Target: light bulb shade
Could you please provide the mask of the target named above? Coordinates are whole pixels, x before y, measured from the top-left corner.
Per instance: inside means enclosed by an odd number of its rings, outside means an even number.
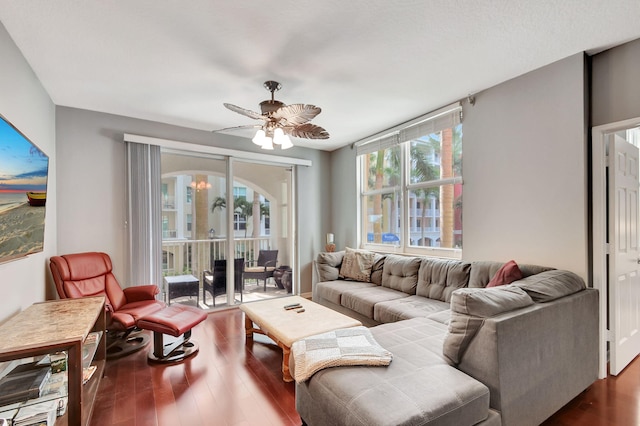
[[[293,147],[291,140],[288,135],[284,135],[282,139],[281,145],[281,149],[287,149]]]
[[[265,137],[263,140],[262,149],[271,150],[275,149],[274,148],[273,145],[272,141],[273,142],[271,137]]]
[[[284,130],[283,132],[282,128],[277,127],[274,131],[273,136],[273,143],[278,145],[282,144],[285,137]]]
[[[259,146],[261,146],[264,144],[266,135],[264,130],[263,129],[259,129],[252,140],[252,142]]]

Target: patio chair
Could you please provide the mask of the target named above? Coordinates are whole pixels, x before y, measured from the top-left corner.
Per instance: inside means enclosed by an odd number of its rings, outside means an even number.
[[[213,296],[213,305],[215,308],[215,298],[219,295],[226,294],[226,260],[214,260],[212,271],[207,270],[203,271],[203,301],[206,306],[206,290]],[[245,266],[244,258],[236,258],[234,261],[234,289],[236,293],[240,293],[241,302],[243,297],[243,282],[244,264]]]
[[[244,271],[244,279],[256,279],[259,286],[259,280],[264,280],[264,290],[266,293],[266,286],[268,278],[273,277],[274,270],[276,269],[278,250],[260,250],[258,258],[256,261],[247,262]]]

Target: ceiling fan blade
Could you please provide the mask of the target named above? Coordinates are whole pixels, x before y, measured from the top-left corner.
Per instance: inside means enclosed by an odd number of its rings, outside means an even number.
[[[265,120],[265,118],[262,114],[240,107],[232,104],[224,103],[223,105],[230,110],[248,117],[259,120]]]
[[[260,125],[242,125],[244,126],[226,127],[228,128],[217,129],[210,131],[213,133],[217,133],[226,131],[230,131],[247,129],[258,128],[263,127]]]
[[[321,112],[321,108],[314,105],[302,104],[294,104],[281,107],[272,113],[271,117],[275,119],[283,126],[299,126],[306,123],[314,118]]]
[[[307,123],[302,125],[294,127],[287,127],[286,132],[290,135],[296,137],[310,139],[329,139],[329,133],[323,128],[314,124]]]

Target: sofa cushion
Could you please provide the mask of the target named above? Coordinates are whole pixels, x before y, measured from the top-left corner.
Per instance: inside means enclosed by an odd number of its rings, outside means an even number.
[[[388,288],[375,285],[371,287],[345,290],[342,294],[340,304],[343,306],[369,318],[374,318],[374,307],[376,303],[407,297],[409,294]]]
[[[536,302],[548,302],[577,292],[582,290],[586,287],[584,281],[579,276],[572,272],[564,270],[550,270],[522,279],[511,284],[522,289]]]
[[[467,262],[463,262],[456,260],[448,260],[429,258],[424,258],[421,262],[418,274],[418,281],[415,294],[417,295],[444,302],[449,302],[451,298],[451,293],[457,289],[467,286],[469,279],[471,264]]]
[[[503,265],[496,273],[493,277],[489,282],[486,287],[487,288],[495,287],[504,285],[509,284],[515,281],[523,278],[522,272],[517,264],[513,259]]]
[[[471,268],[468,288],[485,288],[491,279],[504,264],[504,262],[486,261],[475,261],[471,263]],[[519,267],[522,273],[523,277],[527,277],[533,275],[546,271],[555,269],[553,268],[528,264],[518,264]]]
[[[387,255],[384,262],[383,271],[382,286],[403,292],[412,295],[416,293],[416,289],[418,278],[418,272],[421,262],[421,258],[417,257],[407,257],[396,255]]]
[[[485,318],[531,305],[534,303],[530,296],[523,290],[511,285],[484,289],[467,288],[458,290],[453,293],[451,301],[451,320],[448,333],[443,346],[443,354],[454,365],[458,364],[469,344],[481,326]]]
[[[421,296],[414,295],[389,301],[379,302],[374,307],[374,319],[379,322],[384,323],[388,323],[418,317],[426,317],[432,314],[449,309],[449,303],[444,302],[427,298]]]
[[[475,424],[487,418],[489,407],[489,392],[485,385],[447,364],[442,355],[442,343],[446,330],[446,326],[424,318],[414,319],[376,326],[370,329],[377,342],[393,354],[393,360],[388,367],[343,367],[326,369],[318,372],[309,381],[296,385],[298,410],[308,423],[363,425],[452,425]]]
[[[318,282],[327,281],[338,280],[340,268],[345,253],[343,250],[338,252],[322,252],[318,254],[315,264],[318,275]]]
[[[376,287],[377,284],[354,281],[334,280],[332,281],[328,281],[316,283],[314,291],[315,295],[322,299],[326,300],[337,305],[341,305],[341,297],[343,293],[348,290],[371,287]]]
[[[346,247],[343,259],[340,269],[340,278],[349,278],[357,281],[366,282],[371,282],[371,272],[374,261],[374,253],[369,251],[353,249]]]

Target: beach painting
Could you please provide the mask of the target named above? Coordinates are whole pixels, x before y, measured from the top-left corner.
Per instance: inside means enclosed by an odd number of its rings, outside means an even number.
[[[44,238],[46,195],[49,158],[43,152],[10,123],[0,115],[0,263],[43,250]],[[37,202],[32,201],[37,198]]]

